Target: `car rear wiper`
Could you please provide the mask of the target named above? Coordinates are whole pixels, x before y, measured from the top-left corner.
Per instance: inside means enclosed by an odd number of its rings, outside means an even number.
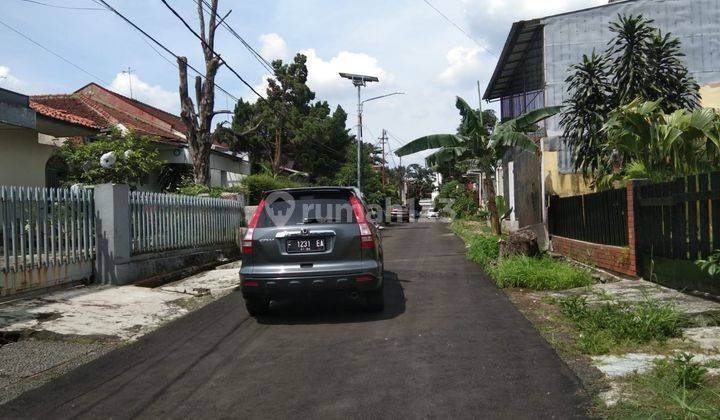
[[[315,224],[334,223],[342,223],[342,221],[340,220],[330,219],[306,218],[303,220],[303,224]]]

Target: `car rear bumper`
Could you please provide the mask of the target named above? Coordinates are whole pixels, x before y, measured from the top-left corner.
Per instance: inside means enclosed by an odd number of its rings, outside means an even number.
[[[241,290],[244,298],[256,297],[277,298],[338,292],[342,293],[367,292],[379,289],[382,285],[382,277],[379,269],[342,274],[285,277],[281,275],[274,277],[255,277],[241,274]]]

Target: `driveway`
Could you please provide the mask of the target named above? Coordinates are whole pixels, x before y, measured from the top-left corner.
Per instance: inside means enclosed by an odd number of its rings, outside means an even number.
[[[248,317],[237,291],[126,346],[110,353],[0,407],[0,418],[58,418],[198,417],[273,418],[524,418],[583,417],[587,402],[577,378],[520,313],[477,266],[465,259],[463,242],[451,234],[444,223],[417,223],[392,226],[384,231],[386,278],[386,309],[382,314],[364,315],[353,303],[307,305],[283,301],[259,321]]]

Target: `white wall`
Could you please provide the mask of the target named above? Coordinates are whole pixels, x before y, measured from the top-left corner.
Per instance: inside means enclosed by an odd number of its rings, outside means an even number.
[[[38,144],[38,132],[27,129],[1,129],[0,134],[0,185],[7,185],[41,187],[45,187],[45,165],[56,149],[54,146]]]

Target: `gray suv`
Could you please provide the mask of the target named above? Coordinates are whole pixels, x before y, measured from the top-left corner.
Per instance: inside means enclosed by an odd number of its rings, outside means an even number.
[[[313,187],[270,191],[265,194],[249,224],[242,245],[243,260],[240,272],[241,288],[248,312],[254,317],[268,312],[270,301],[280,298],[321,294],[335,294],[365,301],[365,307],[368,311],[377,312],[384,310],[383,281],[383,255],[381,239],[377,228],[369,219],[369,212],[358,190],[350,187]]]

